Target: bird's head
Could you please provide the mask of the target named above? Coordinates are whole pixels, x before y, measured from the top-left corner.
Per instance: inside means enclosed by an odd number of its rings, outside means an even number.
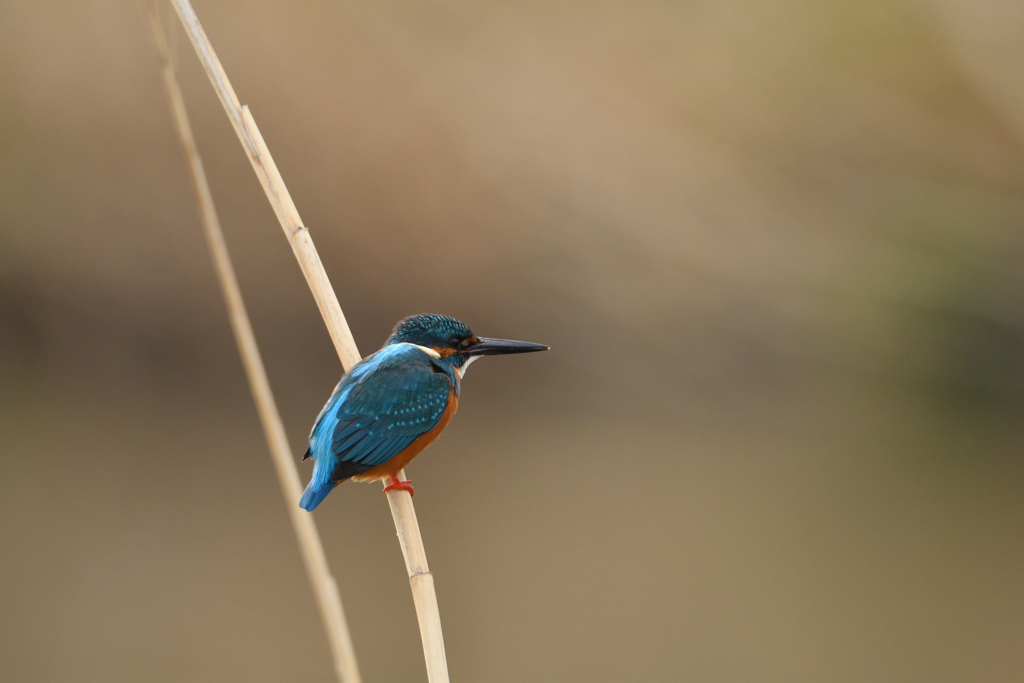
[[[456,366],[460,367],[479,356],[533,352],[550,349],[546,345],[510,340],[477,337],[464,323],[451,317],[434,314],[420,314],[408,317],[398,322],[386,344],[409,343],[428,349],[441,358],[447,358],[455,356]]]

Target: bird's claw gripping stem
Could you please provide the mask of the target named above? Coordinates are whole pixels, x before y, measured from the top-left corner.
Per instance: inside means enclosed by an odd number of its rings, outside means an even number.
[[[384,492],[386,493],[392,490],[403,490],[409,492],[412,497],[414,494],[414,489],[409,480],[398,480],[394,475],[390,475],[391,483],[384,487]]]

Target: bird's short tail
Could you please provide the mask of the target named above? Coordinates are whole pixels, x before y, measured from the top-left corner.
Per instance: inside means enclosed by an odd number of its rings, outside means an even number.
[[[314,510],[324,499],[330,492],[335,487],[336,483],[328,479],[327,481],[318,481],[315,476],[307,486],[300,500],[299,506],[308,511]]]
[[[338,461],[329,454],[325,457],[316,458],[313,472],[310,480],[300,500],[300,507],[308,511],[314,510],[324,499],[337,484],[333,479],[332,475]]]

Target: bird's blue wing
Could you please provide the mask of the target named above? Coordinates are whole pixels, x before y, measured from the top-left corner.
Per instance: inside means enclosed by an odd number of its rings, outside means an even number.
[[[446,409],[453,380],[444,370],[434,365],[426,354],[413,346],[401,344],[386,347],[363,361],[339,384],[311,433],[310,452],[317,461],[313,477],[301,504],[308,509],[315,507],[337,483],[385,463],[406,448],[416,439],[437,426]]]

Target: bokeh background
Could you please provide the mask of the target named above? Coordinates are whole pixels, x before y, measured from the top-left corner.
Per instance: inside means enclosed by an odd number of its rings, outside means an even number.
[[[250,105],[317,245],[363,353],[376,349],[399,317],[428,310],[462,317],[477,333],[550,343],[551,353],[483,361],[468,373],[460,414],[441,440],[409,469],[441,608],[453,681],[1024,681],[1024,5],[1012,0],[585,2],[194,2],[241,99]],[[6,681],[332,681],[329,654],[225,316],[143,16],[135,2],[4,0],[0,32],[0,676]],[[202,155],[295,455],[341,370],[312,299],[238,142],[169,7],[163,6]],[[413,605],[387,505],[377,486],[345,484],[316,512],[367,681],[425,681]]]

